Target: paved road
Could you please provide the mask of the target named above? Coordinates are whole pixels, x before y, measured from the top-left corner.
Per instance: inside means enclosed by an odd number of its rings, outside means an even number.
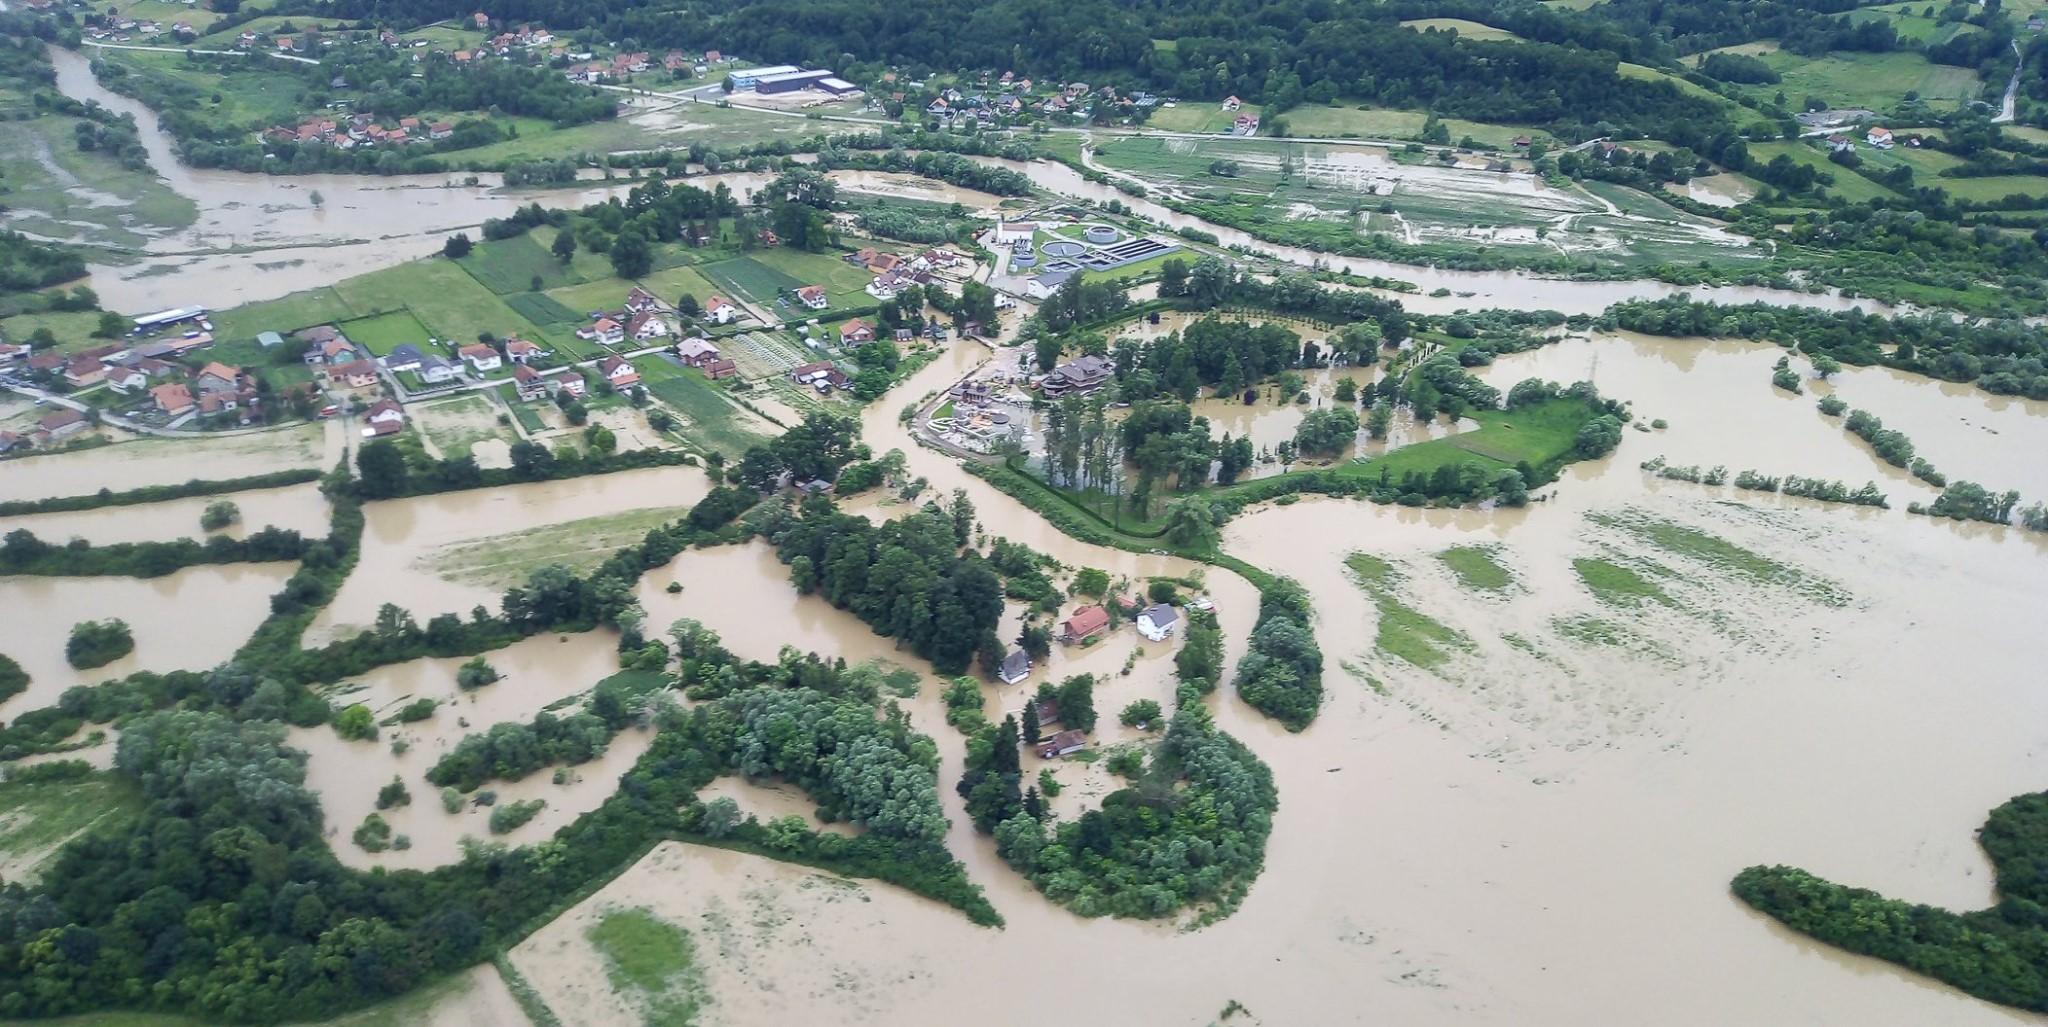
[[[174,53],[180,54],[189,53],[208,55],[244,57],[252,55],[250,51],[232,50],[228,51],[174,47],[124,44],[112,44],[87,40],[84,45],[105,49]],[[264,51],[265,55],[281,60],[316,65],[322,63],[319,59],[296,56],[287,54]]]

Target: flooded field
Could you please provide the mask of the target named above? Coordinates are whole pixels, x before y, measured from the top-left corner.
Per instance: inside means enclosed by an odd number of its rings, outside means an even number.
[[[363,550],[358,567],[308,631],[308,645],[350,634],[372,623],[380,606],[389,601],[408,609],[421,624],[441,612],[467,613],[479,603],[494,610],[504,588],[477,583],[523,579],[539,545],[548,545],[567,563],[593,551],[588,539],[573,532],[562,538],[542,539],[531,534],[547,527],[621,511],[688,507],[708,490],[707,478],[696,468],[676,466],[373,503],[367,506]],[[492,567],[493,547],[505,560],[519,564],[516,568]],[[494,539],[480,551],[476,545]]]
[[[546,708],[563,715],[574,710],[575,698],[618,670],[615,633],[598,631],[572,635],[540,635],[485,655],[501,680],[468,692],[455,683],[461,659],[428,659],[386,667],[336,687],[328,696],[338,707],[363,702],[383,721],[407,703],[428,697],[440,703],[431,718],[413,723],[384,725],[375,741],[346,741],[327,726],[293,730],[288,744],[310,753],[306,784],[320,795],[331,843],[342,862],[356,867],[429,868],[459,860],[463,838],[519,844],[541,841],[615,792],[618,778],[651,743],[653,732],[630,728],[616,737],[603,758],[570,769],[568,783],[555,784],[552,768],[544,768],[517,782],[493,781],[483,787],[497,792],[501,803],[538,798],[548,804],[532,821],[507,835],[492,835],[486,827],[490,809],[469,805],[451,816],[442,807],[438,788],[425,780],[427,770],[466,736],[505,722],[525,722]],[[407,836],[410,848],[372,854],[355,845],[349,835],[375,807],[378,790],[397,776],[412,795],[410,804],[381,812],[395,835]],[[402,740],[407,751],[397,754],[393,743]]]
[[[309,467],[328,468],[340,459],[343,440],[338,422],[328,422],[247,434],[207,438],[175,439],[151,438],[123,442],[80,451],[23,457],[0,462],[0,500],[25,500],[91,494],[105,487],[120,490],[181,483],[195,478],[220,480]]]
[[[214,533],[239,538],[268,527],[295,530],[308,537],[325,536],[329,525],[329,507],[316,482],[276,489],[247,491],[220,496],[196,497],[149,504],[98,508],[93,510],[0,517],[0,535],[19,529],[29,530],[45,541],[60,544],[76,537],[96,545],[208,537]],[[208,506],[224,499],[237,504],[241,520],[218,533],[202,531],[199,518]],[[0,466],[0,478],[4,478],[7,469]]]
[[[204,670],[222,662],[242,644],[269,612],[268,601],[295,569],[292,563],[198,566],[155,579],[111,578],[0,577],[0,610],[5,610],[5,628],[0,630],[0,651],[16,660],[31,677],[29,688],[0,707],[6,717],[52,704],[64,690],[74,685],[92,684],[138,671]],[[72,627],[81,621],[119,618],[129,623],[134,639],[134,652],[102,667],[81,671],[68,666],[63,650]]]

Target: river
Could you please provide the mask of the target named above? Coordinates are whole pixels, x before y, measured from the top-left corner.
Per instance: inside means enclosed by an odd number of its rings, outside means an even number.
[[[111,308],[133,311],[198,302],[217,309],[313,287],[437,251],[448,233],[537,201],[549,206],[578,206],[622,194],[636,183],[625,179],[558,190],[503,190],[489,173],[470,187],[461,173],[389,177],[350,175],[274,176],[187,168],[177,162],[171,141],[147,106],[104,88],[92,75],[87,57],[59,48],[49,50],[64,94],[134,115],[152,163],[171,188],[199,204],[199,223],[176,237],[157,241],[139,264],[95,267],[92,284]],[[1834,292],[1804,293],[1745,287],[1685,289],[1655,281],[1569,281],[1510,271],[1458,271],[1333,255],[1260,241],[1246,233],[1180,213],[1089,181],[1071,167],[1042,160],[1027,163],[976,158],[1027,175],[1039,187],[1066,198],[1119,203],[1168,228],[1193,228],[1215,234],[1223,244],[1301,267],[1324,266],[1362,276],[1375,275],[1417,283],[1423,294],[1397,294],[1408,308],[1428,313],[1494,307],[1594,314],[1617,302],[1682,294],[1728,303],[1766,302],[1837,309],[1884,310],[1872,301],[1847,299]],[[869,176],[866,191],[909,194],[992,208],[985,194],[915,185],[901,177],[854,172],[834,176]],[[691,177],[689,184],[707,188],[721,180],[741,194],[765,180],[764,176],[728,175]],[[1441,298],[1425,295],[1439,288],[1450,292]]]

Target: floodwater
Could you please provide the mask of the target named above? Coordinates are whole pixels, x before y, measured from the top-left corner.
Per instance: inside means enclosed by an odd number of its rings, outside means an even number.
[[[501,680],[470,692],[456,686],[456,672],[463,658],[428,659],[380,668],[328,693],[338,707],[363,702],[382,720],[417,698],[433,698],[442,703],[432,717],[416,723],[384,725],[375,741],[345,741],[328,726],[293,730],[288,743],[309,753],[307,785],[320,795],[331,843],[342,862],[352,866],[425,869],[459,860],[463,838],[524,844],[540,841],[602,803],[616,788],[617,780],[651,743],[653,732],[630,728],[618,735],[604,757],[570,769],[572,781],[555,785],[552,768],[542,768],[519,782],[491,781],[482,788],[497,791],[500,803],[541,797],[549,804],[532,821],[508,835],[492,836],[487,829],[489,810],[467,805],[459,815],[444,812],[437,787],[424,780],[428,769],[463,738],[504,722],[524,722],[551,705],[561,716],[573,712],[574,703],[556,707],[618,671],[615,632],[595,631],[572,635],[542,634],[485,655]],[[397,775],[412,794],[411,804],[382,812],[395,833],[411,839],[411,848],[370,854],[354,844],[350,834],[375,807],[376,792]],[[392,742],[404,739],[406,753],[393,753]]]
[[[268,527],[298,531],[309,538],[326,536],[329,525],[329,507],[316,482],[282,488],[239,492],[221,496],[193,497],[156,503],[97,508],[92,510],[0,517],[0,535],[24,528],[45,541],[59,544],[78,537],[96,545],[209,537],[213,533],[239,538]],[[204,532],[200,527],[200,517],[208,506],[223,499],[236,503],[242,519],[221,532]]]
[[[677,466],[634,470],[586,477],[371,503],[365,507],[366,525],[360,562],[333,601],[315,620],[308,633],[309,646],[346,635],[372,624],[380,607],[388,602],[407,608],[421,625],[439,613],[466,614],[479,603],[494,610],[502,593],[439,573],[436,564],[446,548],[474,540],[521,533],[607,513],[693,504],[709,490],[708,479],[696,468]]]
[[[2038,726],[2046,710],[2021,648],[2048,566],[2048,550],[2026,533],[1766,497],[1730,506],[1707,489],[1643,476],[1632,464],[1664,448],[1678,457],[1841,476],[1875,462],[1801,397],[1782,402],[1769,386],[1769,347],[1601,337],[1501,359],[1488,373],[1502,386],[1534,372],[1561,379],[1598,349],[1595,381],[1673,426],[1657,436],[1629,432],[1617,457],[1572,468],[1549,500],[1518,511],[1426,511],[1313,498],[1243,516],[1227,528],[1228,551],[1306,583],[1316,597],[1329,700],[1310,731],[1288,736],[1226,694],[1214,700],[1219,722],[1272,765],[1283,798],[1264,873],[1237,914],[1199,932],[1078,919],[1047,903],[996,860],[943,786],[955,850],[1009,921],[998,933],[882,884],[847,884],[754,857],[669,845],[519,948],[514,956],[568,1022],[604,1022],[616,1011],[582,931],[606,904],[646,905],[693,931],[717,1016],[725,1022],[889,1023],[930,1021],[985,1007],[988,981],[1013,978],[1021,953],[1060,951],[1065,1000],[1107,1022],[1210,1022],[1233,1000],[1263,1023],[2030,1023],[2032,1019],[1790,935],[1728,896],[1728,878],[1751,862],[1786,862],[1905,898],[1973,909],[1989,901],[1991,876],[1972,834],[1992,805],[2040,785],[2048,762]],[[1400,599],[1468,636],[1473,647],[1429,673],[1374,651],[1375,609],[1340,566],[1358,548],[1395,562]],[[1659,549],[1586,517],[1620,512],[1693,524],[1842,590],[1844,606]],[[1676,609],[1604,607],[1577,582],[1572,557],[1618,555],[1667,565]],[[889,402],[866,425],[877,447],[897,443],[937,488],[968,487],[991,525],[1011,528],[1012,506],[932,453],[899,442]],[[2035,415],[1921,382],[1910,385],[1936,459],[1937,424]],[[1464,591],[1432,554],[1459,544],[1491,544],[1516,581],[1497,598]],[[1982,446],[1986,478],[2026,483],[2036,420],[1997,421],[1999,446]],[[958,744],[929,689],[907,705],[920,728],[941,739],[944,783],[958,778]],[[1254,600],[1230,575],[1210,574],[1237,656]],[[1612,647],[1567,636],[1558,618],[1599,617],[1633,634]],[[905,391],[913,399],[965,372],[974,355],[963,350]],[[1082,564],[1130,559],[1067,541],[1055,555]],[[1837,388],[1883,396],[1882,371],[1841,376]],[[1061,781],[1086,792],[1100,786],[1063,764]],[[1128,698],[1097,699],[1107,725]]]
[[[339,461],[344,438],[338,421],[243,434],[181,439],[145,438],[78,451],[23,457],[0,462],[0,500],[23,500],[91,494],[106,488],[126,490],[145,486],[179,484],[194,479],[221,480],[309,467],[329,468]]]
[[[5,610],[5,630],[0,632],[0,651],[16,660],[32,677],[28,689],[3,704],[8,716],[50,705],[69,687],[122,677],[137,671],[205,670],[227,659],[268,615],[268,601],[296,568],[289,563],[195,566],[164,577],[145,580],[115,577],[0,577],[0,610]],[[63,652],[72,626],[83,621],[110,618],[127,621],[134,637],[134,652],[105,666],[83,671],[70,667]]]

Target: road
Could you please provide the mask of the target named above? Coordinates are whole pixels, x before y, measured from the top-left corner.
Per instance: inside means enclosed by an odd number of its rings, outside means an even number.
[[[2003,97],[2001,112],[1990,120],[1995,124],[2013,122],[2016,112],[2016,96],[2024,63],[2024,55],[2018,43],[2015,39],[2011,44],[2017,59],[2015,69]]]
[[[84,45],[105,49],[171,53],[180,54],[189,53],[205,55],[243,57],[252,55],[249,51],[232,50],[227,51],[173,47],[124,44],[111,44],[87,40]],[[265,55],[281,60],[316,65],[323,63],[318,59],[265,51]]]

